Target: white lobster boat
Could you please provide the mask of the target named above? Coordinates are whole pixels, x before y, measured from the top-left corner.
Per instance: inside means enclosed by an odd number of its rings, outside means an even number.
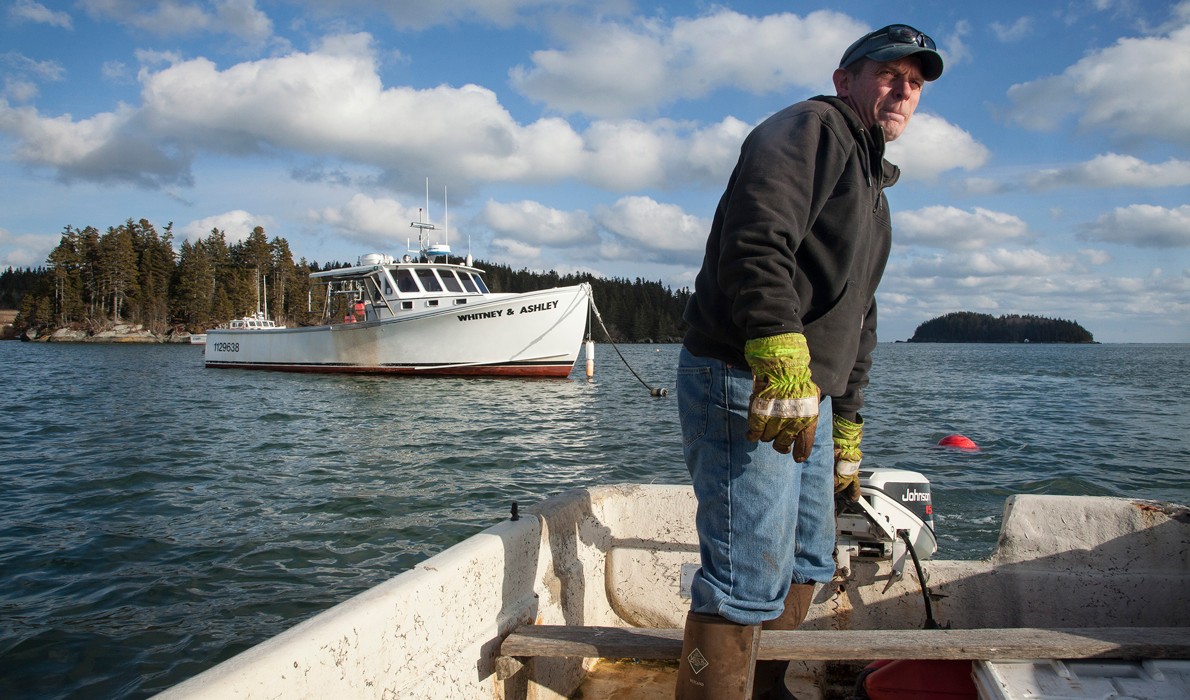
[[[326,286],[325,325],[289,328],[234,327],[209,330],[205,342],[205,367],[317,372],[474,376],[567,377],[576,361],[588,319],[591,290],[588,283],[524,293],[492,293],[469,259],[463,264],[449,262],[449,248],[444,245],[424,246],[416,258],[406,255],[399,260],[384,254],[361,255],[355,266],[313,273],[310,277]]]
[[[913,471],[875,470],[862,473],[864,504],[839,523],[840,574],[817,590],[806,623],[797,631],[765,631],[760,638],[760,659],[795,659],[785,681],[802,700],[850,697],[855,676],[872,659],[923,660],[928,689],[883,697],[948,698],[984,698],[1190,698],[1190,660],[1190,624],[1190,513],[1185,506],[1124,498],[1018,495],[1007,499],[998,547],[988,560],[935,560],[928,481]],[[574,697],[672,698],[690,580],[698,560],[694,495],[687,486],[621,485],[583,489],[554,497],[475,536],[163,693],[161,698],[442,698],[540,700]],[[612,659],[670,660],[669,664],[611,664]],[[1050,694],[1008,688],[1049,682]],[[848,667],[855,669],[840,690],[832,679]],[[946,686],[954,680],[967,684],[966,694],[950,694]],[[1059,695],[1056,682],[1072,692]]]

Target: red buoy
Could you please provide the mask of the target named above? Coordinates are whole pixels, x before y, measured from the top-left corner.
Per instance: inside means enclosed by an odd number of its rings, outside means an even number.
[[[979,447],[971,440],[965,436],[958,434],[954,434],[945,437],[938,442],[938,445],[942,447],[949,447],[971,452],[978,451]]]

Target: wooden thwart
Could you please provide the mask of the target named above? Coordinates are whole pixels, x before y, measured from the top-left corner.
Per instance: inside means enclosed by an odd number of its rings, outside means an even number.
[[[1107,628],[1059,629],[1022,628],[949,630],[763,631],[758,659],[837,660],[906,659],[971,659],[994,660],[1044,658],[1071,659],[1113,658],[1118,659],[1165,658],[1190,659],[1190,628]],[[683,629],[527,625],[520,627],[501,643],[502,657],[555,657],[677,659],[681,652]]]

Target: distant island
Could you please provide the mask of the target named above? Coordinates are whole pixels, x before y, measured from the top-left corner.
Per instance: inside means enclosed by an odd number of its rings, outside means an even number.
[[[1076,322],[1029,315],[1002,315],[998,317],[974,312],[952,312],[920,324],[908,342],[919,343],[1095,343],[1092,334]]]

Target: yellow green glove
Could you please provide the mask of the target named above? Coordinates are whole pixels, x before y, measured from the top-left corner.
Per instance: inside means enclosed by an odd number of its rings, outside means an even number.
[[[863,416],[856,414],[857,422],[851,422],[837,415],[832,416],[832,431],[835,465],[834,489],[836,494],[842,494],[852,501],[858,501],[860,497],[859,470],[862,457],[861,445]]]
[[[810,356],[805,337],[799,333],[787,333],[774,336],[749,340],[744,345],[744,355],[754,375],[754,384],[749,406],[747,439],[773,443],[774,449],[781,453],[789,453],[792,447],[795,461],[804,462],[810,456],[817,426],[820,391],[812,380],[809,366]]]

